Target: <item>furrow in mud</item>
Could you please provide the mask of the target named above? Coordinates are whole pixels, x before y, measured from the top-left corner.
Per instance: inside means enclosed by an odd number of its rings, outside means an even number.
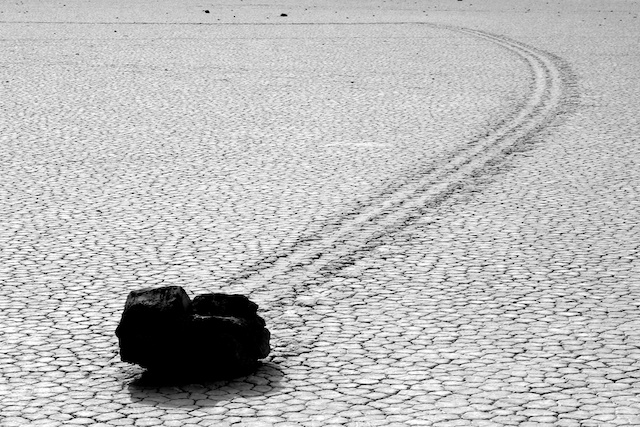
[[[465,150],[459,151],[444,164],[432,170],[413,182],[405,184],[346,218],[325,235],[321,233],[298,243],[288,252],[274,260],[257,265],[248,273],[236,279],[229,285],[241,292],[253,295],[269,292],[270,282],[285,281],[288,285],[290,295],[286,296],[281,294],[267,298],[276,304],[268,309],[277,311],[291,304],[296,295],[304,293],[305,289],[322,281],[343,266],[351,264],[364,253],[376,246],[376,238],[401,228],[419,216],[425,207],[433,207],[477,176],[481,175],[484,168],[506,156],[509,149],[533,136],[548,124],[561,107],[563,86],[563,72],[555,63],[552,56],[527,45],[499,36],[477,30],[439,26],[432,27],[459,32],[490,41],[512,52],[527,63],[532,75],[530,94],[526,103],[506,121]]]

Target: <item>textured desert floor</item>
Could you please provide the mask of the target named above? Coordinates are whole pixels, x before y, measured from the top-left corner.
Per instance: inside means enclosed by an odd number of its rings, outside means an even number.
[[[0,3],[0,426],[567,426],[640,426],[640,56],[640,1],[527,1],[489,0],[272,2],[171,0],[119,2],[68,0],[47,3],[33,0]],[[115,329],[130,290],[179,284],[192,296],[205,292],[243,293],[258,303],[272,335],[272,352],[254,374],[232,380],[161,386],[140,382],[141,368],[120,362]]]

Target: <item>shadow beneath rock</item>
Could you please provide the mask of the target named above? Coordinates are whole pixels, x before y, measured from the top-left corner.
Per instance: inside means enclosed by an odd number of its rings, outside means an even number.
[[[147,370],[142,373],[139,378],[135,379],[134,383],[138,386],[150,388],[156,387],[173,386],[183,386],[196,383],[203,383],[221,381],[229,381],[238,378],[248,376],[256,373],[261,364],[257,362],[251,366],[239,367],[229,367],[221,371],[205,371],[200,368],[197,370],[191,370],[179,372],[169,372],[161,370]]]
[[[194,408],[217,406],[219,402],[226,402],[239,397],[250,399],[252,397],[270,395],[278,392],[283,373],[279,366],[271,362],[260,363],[250,372],[242,372],[210,373],[205,375],[187,374],[169,376],[145,372],[138,378],[129,383],[128,388],[132,401],[155,406]]]

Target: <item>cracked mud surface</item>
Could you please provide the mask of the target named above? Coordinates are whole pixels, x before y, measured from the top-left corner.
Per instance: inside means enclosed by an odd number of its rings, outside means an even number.
[[[131,425],[399,426],[410,425],[634,426],[640,424],[640,335],[638,239],[639,126],[637,120],[637,5],[628,2],[605,7],[603,2],[486,2],[436,2],[423,9],[407,2],[395,5],[347,3],[312,7],[283,2],[278,8],[231,2],[205,15],[200,5],[139,2],[126,11],[107,4],[92,10],[78,3],[39,8],[29,3],[0,7],[1,87],[0,266],[0,426]],[[158,387],[139,382],[140,370],[119,361],[114,330],[129,290],[170,284],[181,285],[192,295],[206,291],[243,292],[258,303],[272,333],[273,352],[255,374],[232,381]]]

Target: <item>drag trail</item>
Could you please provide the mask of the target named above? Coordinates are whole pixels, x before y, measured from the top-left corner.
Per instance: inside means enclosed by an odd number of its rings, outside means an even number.
[[[425,24],[418,24],[466,34],[501,46],[526,62],[532,76],[528,99],[506,120],[473,143],[452,152],[446,162],[411,181],[403,183],[355,212],[351,212],[312,235],[303,236],[294,246],[278,256],[260,262],[243,275],[233,278],[224,287],[228,289],[248,294],[262,303],[268,318],[277,318],[297,303],[311,304],[326,291],[320,285],[340,270],[352,264],[378,245],[376,239],[401,228],[422,215],[424,209],[436,206],[454,192],[481,176],[485,168],[500,161],[519,145],[532,138],[567,108],[567,89],[571,87],[572,75],[559,58],[535,48],[504,37],[473,29]]]

